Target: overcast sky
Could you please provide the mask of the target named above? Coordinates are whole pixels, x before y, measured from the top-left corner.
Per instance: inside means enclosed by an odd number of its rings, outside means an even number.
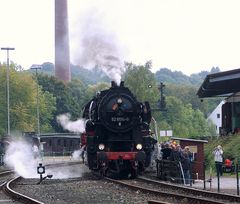
[[[153,61],[153,71],[166,67],[174,71],[181,71],[187,75],[205,70],[209,71],[213,67],[218,66],[222,71],[240,68],[240,11],[240,0],[94,0],[69,0],[68,2],[71,61],[74,64],[81,64],[81,56],[85,49],[82,45],[83,36],[90,35],[89,32],[100,32],[105,41],[109,40],[118,51],[118,53],[123,61],[130,61],[136,64],[142,64],[149,60]],[[10,56],[11,60],[27,69],[33,64],[40,64],[48,61],[54,63],[54,0],[0,0],[0,47],[14,47],[16,51],[11,51]],[[6,52],[0,50],[0,62],[6,61]]]

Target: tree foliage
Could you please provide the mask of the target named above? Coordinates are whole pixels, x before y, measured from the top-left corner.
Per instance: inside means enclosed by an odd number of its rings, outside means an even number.
[[[54,112],[53,116],[50,121],[50,123],[55,132],[64,132],[63,128],[62,127],[57,121],[57,116],[68,113],[71,115],[71,120],[75,120],[80,117],[81,110],[82,106],[86,100],[86,86],[79,80],[72,80],[74,81],[67,83],[69,84],[64,84],[64,83],[53,76],[43,75],[43,74],[39,76],[39,83],[42,87],[42,88],[46,93],[46,91],[52,94],[56,99],[56,108]]]
[[[167,111],[162,113],[158,119],[160,124],[160,130],[162,126],[163,123],[164,125],[163,129],[164,128],[172,129],[174,134],[175,135],[180,137],[191,138],[199,138],[206,135],[209,135],[209,127],[206,119],[205,118],[203,113],[199,110],[194,110],[191,105],[192,104],[187,104],[183,103],[180,99],[174,96],[169,96],[166,98],[167,102]],[[166,124],[168,124],[168,127],[166,127]]]
[[[36,81],[27,73],[20,71],[16,71],[20,69],[15,68],[16,64],[11,64],[9,71],[9,98],[10,126],[11,132],[16,131],[24,132],[27,131],[37,131],[37,122],[36,105],[37,93],[36,89],[37,85]],[[6,134],[7,130],[7,92],[6,83],[6,67],[3,65],[0,70],[0,135]],[[51,113],[54,108],[54,103],[53,99],[51,95],[46,96],[46,94],[42,93],[40,88],[39,91],[40,104],[39,109],[42,114],[43,126],[48,126],[43,122],[46,121],[52,117]],[[48,107],[46,111],[43,110],[46,105]]]
[[[41,72],[49,75],[40,74],[37,79],[34,71],[26,72],[19,66],[12,64],[10,71],[10,108],[11,130],[32,131],[37,130],[36,104],[37,90],[36,92],[37,84],[39,84],[39,100],[40,116],[41,132],[64,132],[63,128],[56,122],[56,118],[59,114],[70,113],[73,121],[81,116],[81,111],[84,105],[99,91],[109,88],[110,84],[106,82],[110,80],[97,68],[93,71],[84,69],[78,66],[72,66],[72,81],[68,83],[64,83],[53,76],[53,67],[52,63],[44,63]],[[173,129],[174,136],[185,137],[198,138],[204,135],[215,135],[215,130],[212,124],[207,124],[206,117],[211,110],[216,107],[218,99],[200,101],[196,95],[198,87],[196,85],[210,72],[202,72],[196,75],[187,76],[179,72],[173,72],[168,69],[159,70],[156,74],[151,72],[152,65],[150,61],[142,65],[137,65],[130,63],[125,64],[126,71],[123,77],[126,86],[131,90],[138,100],[142,102],[149,101],[152,109],[156,109],[160,98],[159,87],[159,82],[163,82],[166,86],[164,93],[166,97],[167,111],[163,112],[156,112],[152,111],[153,115],[157,122],[158,130],[162,130]],[[6,69],[3,65],[0,74],[0,130],[0,134],[6,133],[7,126],[6,93]],[[212,68],[211,72],[218,72],[220,68]],[[199,82],[193,83],[192,84],[192,78]]]
[[[195,86],[183,85],[167,84],[166,89],[166,95],[169,96],[174,96],[178,98],[185,104],[191,104],[192,108],[195,110],[200,109],[206,116],[208,112],[208,107],[207,100],[201,101],[196,94],[198,89]]]
[[[159,93],[157,87],[158,87],[153,73],[150,70],[152,65],[151,62],[148,62],[144,65],[135,65],[131,63],[127,63],[126,66],[126,72],[124,78],[125,84],[133,93],[137,98],[138,100],[142,102],[147,101],[151,102],[153,106],[156,104],[159,98]],[[148,86],[151,85],[151,88]]]
[[[166,97],[167,111],[161,112],[153,112],[154,117],[157,122],[159,130],[165,130],[172,129],[175,136],[184,137],[198,138],[209,134],[209,127],[203,113],[200,109],[204,110],[204,105],[196,96],[196,88],[192,86],[185,86],[167,85],[165,91]],[[127,69],[125,76],[125,83],[136,96],[139,101],[148,101],[152,102],[150,107],[154,107],[159,99],[159,92],[157,88],[157,83],[154,76],[150,70],[152,64],[148,62],[144,65],[125,64]],[[152,84],[153,89],[149,89],[147,85]]]

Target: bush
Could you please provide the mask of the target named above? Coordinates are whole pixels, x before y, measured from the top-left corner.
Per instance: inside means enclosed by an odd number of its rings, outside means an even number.
[[[233,159],[235,164],[238,162],[240,162],[240,134],[235,134],[233,135],[225,136],[214,139],[209,141],[205,146],[205,157],[206,169],[209,170],[211,166],[215,170],[214,157],[212,153],[212,152],[217,145],[221,145],[223,148],[224,153],[223,154],[224,159],[229,158],[229,159]]]

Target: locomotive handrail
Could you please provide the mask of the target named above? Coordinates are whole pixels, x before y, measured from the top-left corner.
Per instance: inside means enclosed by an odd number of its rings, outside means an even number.
[[[151,118],[154,123],[154,135],[156,136],[155,139],[157,139],[158,142],[159,140],[157,127],[157,123],[154,117],[153,117]]]

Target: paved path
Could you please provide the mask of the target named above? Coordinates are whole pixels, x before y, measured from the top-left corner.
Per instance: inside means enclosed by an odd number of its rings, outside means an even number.
[[[224,192],[233,194],[237,194],[237,181],[236,177],[228,177],[224,176],[219,178],[219,182],[220,192]],[[212,182],[206,182],[206,190],[214,191],[218,191],[218,179],[217,177],[213,177],[212,180]],[[192,183],[192,187],[202,189],[204,189],[204,184],[202,180],[197,180],[193,185]],[[239,186],[240,184],[240,178],[239,180]]]

